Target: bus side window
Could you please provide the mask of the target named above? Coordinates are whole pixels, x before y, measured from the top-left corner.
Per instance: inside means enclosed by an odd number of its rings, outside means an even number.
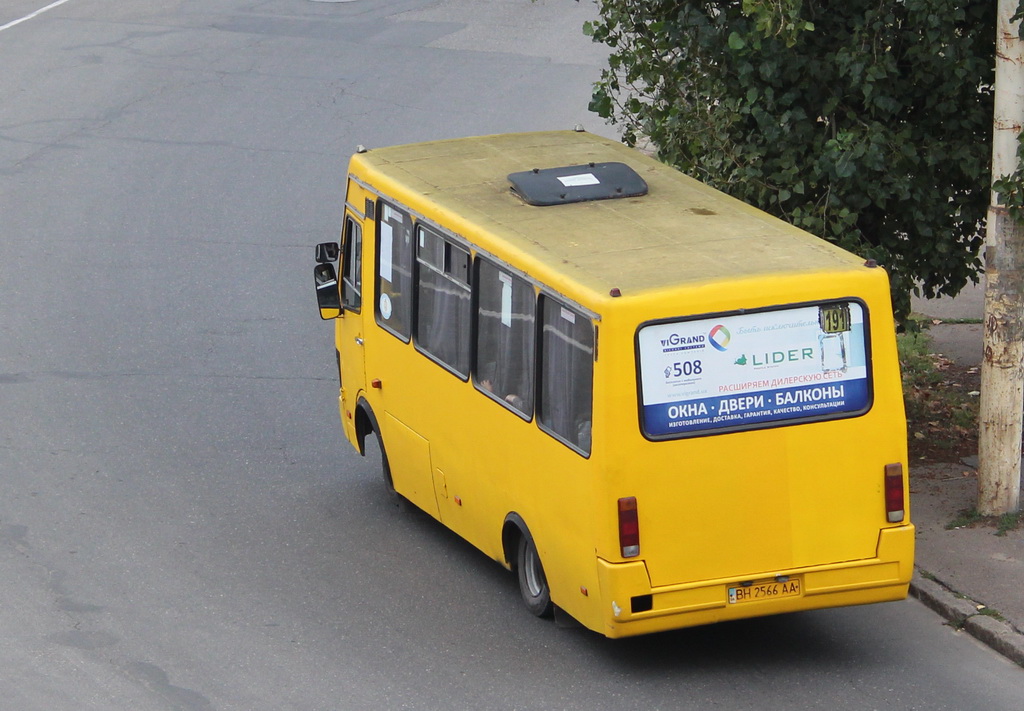
[[[591,437],[593,386],[594,328],[589,318],[547,296],[541,296],[540,389],[538,404],[538,421],[541,428],[586,455],[591,452]]]
[[[522,279],[499,268],[489,261],[478,256],[475,262],[477,298],[474,379],[476,386],[528,419],[532,418],[534,398],[534,357],[536,296],[532,285]]]
[[[470,329],[471,307],[469,276],[470,253],[465,249],[449,241],[422,225],[417,225],[417,249],[418,273],[415,337],[417,347],[448,367],[462,378],[468,377],[470,362]]]
[[[361,309],[361,262],[362,250],[361,227],[352,217],[346,216],[343,243],[343,259],[342,304],[345,309],[357,312]]]
[[[377,261],[376,292],[379,296],[374,309],[377,323],[406,342],[410,341],[413,301],[413,273],[414,255],[411,218],[406,212],[380,200],[378,204],[377,229]]]

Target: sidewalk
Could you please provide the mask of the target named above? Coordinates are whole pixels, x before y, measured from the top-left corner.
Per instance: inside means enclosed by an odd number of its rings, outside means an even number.
[[[982,526],[945,529],[961,512],[975,507],[977,492],[976,457],[964,462],[916,466],[911,462],[911,518],[918,530],[916,561],[918,570],[911,585],[911,593],[944,616],[955,626],[962,628],[1020,665],[1024,666],[1024,530],[1009,531],[1005,536],[997,536],[995,527]],[[980,365],[982,354],[982,333],[980,323],[938,323],[929,327],[935,351],[960,364]],[[956,299],[914,300],[913,311],[938,320],[980,320],[983,312],[983,284],[965,289]]]

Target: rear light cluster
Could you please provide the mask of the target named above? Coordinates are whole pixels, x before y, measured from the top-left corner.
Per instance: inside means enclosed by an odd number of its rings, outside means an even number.
[[[622,558],[638,557],[640,549],[638,514],[636,497],[625,497],[618,499],[618,522],[620,547]]]
[[[894,463],[885,465],[884,486],[885,502],[887,521],[891,523],[901,523],[905,517],[904,484],[903,467],[901,463]]]

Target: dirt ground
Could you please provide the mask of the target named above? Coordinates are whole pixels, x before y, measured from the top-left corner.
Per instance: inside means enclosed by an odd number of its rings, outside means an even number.
[[[904,389],[907,408],[909,457],[911,463],[942,463],[959,462],[962,458],[977,455],[977,417],[980,387],[980,368],[959,365],[937,354],[935,360],[936,379],[934,383]]]

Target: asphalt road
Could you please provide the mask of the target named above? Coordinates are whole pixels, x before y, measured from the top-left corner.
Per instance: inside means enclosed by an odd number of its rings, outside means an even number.
[[[482,133],[585,126],[610,133],[585,107],[603,54],[578,32],[595,7],[566,0],[312,2],[308,0],[68,0],[18,24],[8,24],[47,6],[46,0],[5,0],[0,10],[0,345],[0,708],[14,711],[372,709],[1003,709],[1020,711],[1024,672],[955,631],[915,601],[766,619],[615,642],[532,618],[521,606],[514,577],[427,518],[389,506],[373,461],[360,459],[343,441],[338,420],[331,327],[316,316],[311,277],[313,243],[334,239],[340,226],[344,164],[353,148]]]

